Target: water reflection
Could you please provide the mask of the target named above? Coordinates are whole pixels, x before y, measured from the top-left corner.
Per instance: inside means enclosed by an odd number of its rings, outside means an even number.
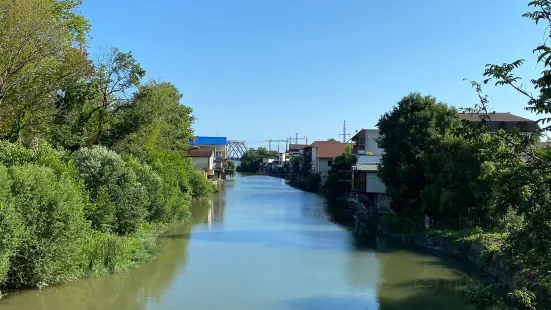
[[[225,211],[226,203],[226,199],[225,195],[217,195],[212,198],[199,200],[194,202],[191,207],[191,211],[194,219],[193,224],[207,224],[208,228],[211,229],[214,223],[217,227],[223,227],[224,218],[226,210]]]

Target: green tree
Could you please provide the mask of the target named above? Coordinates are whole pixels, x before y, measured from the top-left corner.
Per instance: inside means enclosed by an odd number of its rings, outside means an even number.
[[[277,151],[270,151],[262,146],[257,149],[252,148],[245,152],[241,159],[240,168],[240,172],[252,173],[256,173],[259,169],[262,162],[264,158],[272,157],[278,155]]]
[[[182,95],[175,86],[169,83],[153,81],[142,87],[134,94],[131,106],[123,111],[112,131],[112,146],[120,152],[133,154],[138,157],[143,159],[147,158],[147,152],[155,150],[168,150],[183,154],[193,136],[192,125],[195,119],[192,114],[192,108],[180,104]]]
[[[110,122],[117,117],[117,113],[131,106],[130,91],[135,88],[140,86],[141,79],[145,76],[146,72],[141,67],[130,52],[126,53],[121,52],[117,49],[113,47],[108,53],[104,54],[100,60],[93,65],[95,69],[93,73],[92,81],[96,91],[96,96],[92,102],[93,106],[87,115],[87,119],[93,119],[97,128],[93,140],[93,144],[97,144],[109,138],[103,136],[112,128],[113,124]]]
[[[12,141],[21,139],[28,142],[35,136],[47,137],[51,129],[50,124],[55,113],[54,102],[57,94],[66,84],[81,77],[86,69],[87,62],[84,54],[74,46],[86,44],[86,38],[90,27],[87,20],[74,11],[81,3],[75,0],[46,0],[42,1],[22,0],[18,1],[0,0],[0,10],[2,14],[2,21],[0,25],[0,137]]]
[[[551,48],[549,44],[551,20],[551,1],[545,0],[529,1],[529,6],[534,10],[522,15],[538,24],[545,24],[545,41],[533,50],[537,57],[537,62],[542,68],[541,75],[537,78],[530,80],[531,89],[515,74],[517,69],[523,65],[525,61],[521,59],[508,63],[486,65],[483,83],[473,82],[480,99],[480,104],[468,110],[479,114],[480,118],[493,125],[492,117],[489,111],[489,98],[482,93],[483,84],[493,83],[498,86],[506,86],[523,95],[527,101],[526,110],[544,116],[539,122],[544,127],[533,134],[524,133],[517,130],[511,131],[498,130],[495,134],[507,147],[507,153],[495,159],[491,166],[493,185],[488,197],[491,203],[508,211],[507,237],[501,250],[502,254],[521,268],[517,283],[510,288],[509,297],[518,309],[543,309],[551,307],[551,276],[549,272],[551,268],[551,233],[549,227],[551,220],[551,149],[547,147],[537,147],[536,143],[541,135],[550,131],[551,127],[547,125],[551,119],[545,116],[551,113],[551,81],[550,77],[551,61]]]
[[[418,93],[413,93],[401,99],[391,112],[386,113],[379,119],[379,128],[382,136],[378,142],[380,148],[384,150],[380,169],[378,173],[379,177],[386,186],[393,210],[400,213],[410,213],[420,215],[423,208],[423,203],[421,199],[421,192],[431,183],[425,174],[421,156],[426,151],[428,146],[439,143],[442,136],[456,129],[461,124],[457,111],[438,101],[432,96],[422,96]]]
[[[444,221],[441,225],[446,225],[452,228],[457,228],[462,217],[471,222],[486,226],[495,223],[492,219],[500,218],[506,214],[504,209],[489,203],[488,194],[491,190],[494,181],[492,176],[493,170],[492,164],[496,157],[506,151],[505,145],[498,139],[490,135],[477,133],[466,134],[473,127],[465,121],[463,127],[455,132],[447,133],[434,143],[427,146],[419,158],[428,184],[421,192],[421,197],[422,208],[425,213],[442,217]]]

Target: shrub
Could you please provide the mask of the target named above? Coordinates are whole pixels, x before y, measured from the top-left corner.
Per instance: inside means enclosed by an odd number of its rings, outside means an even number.
[[[65,175],[56,175],[53,169],[32,164],[21,165],[10,168],[13,181],[12,189],[15,204],[23,222],[23,229],[21,240],[11,261],[8,284],[14,287],[43,285],[63,282],[78,277],[81,259],[80,252],[88,227],[83,215],[83,209],[84,205],[82,189],[72,178]]]
[[[169,207],[166,194],[164,190],[164,184],[162,178],[148,165],[140,162],[133,157],[129,156],[126,161],[136,175],[137,179],[145,188],[148,196],[147,215],[147,220],[151,222],[165,223],[172,220],[172,213]]]
[[[104,147],[98,146],[91,148],[84,148],[74,153],[76,166],[85,183],[86,188],[89,192],[91,201],[96,205],[92,208],[92,212],[87,214],[88,219],[92,221],[92,226],[102,231],[101,227],[112,227],[113,231],[121,235],[131,234],[138,231],[146,215],[146,207],[149,202],[144,186],[138,182],[135,173],[126,164],[118,154]],[[102,210],[109,212],[114,205],[116,220],[115,224],[110,222],[110,214],[104,217],[100,216]],[[106,222],[102,222],[105,218]]]
[[[167,199],[167,209],[171,211],[171,218],[177,220],[181,220],[189,215],[189,203],[192,197],[192,186],[189,181],[189,172],[195,169],[190,161],[185,159],[180,155],[174,152],[165,151],[163,152],[155,152],[151,154],[149,163],[155,172],[159,174],[163,181],[163,190],[164,194]]]
[[[122,271],[139,263],[145,262],[150,257],[154,254],[155,248],[154,239],[149,236],[132,237],[126,236],[119,236],[106,233],[95,232],[89,235],[83,248],[85,257],[83,270],[89,276],[95,276],[118,272]]]
[[[198,171],[193,170],[189,174],[189,180],[192,190],[192,198],[199,198],[206,197],[214,192],[214,184],[207,180],[204,175],[203,175]]]
[[[308,176],[307,186],[309,191],[317,193],[319,190],[322,183],[322,179],[320,174],[318,173],[309,173]]]
[[[0,141],[0,163],[8,167],[30,163],[51,168],[58,174],[64,173],[72,176],[76,178],[78,177],[77,173],[72,162],[71,156],[63,150],[56,150],[46,143],[42,142],[35,143],[31,148],[25,148],[21,143],[12,143],[5,141]]]
[[[10,260],[18,244],[22,228],[20,218],[14,207],[10,190],[11,190],[12,181],[9,177],[8,172],[6,167],[0,165],[0,236],[0,287],[5,283],[10,266]]]

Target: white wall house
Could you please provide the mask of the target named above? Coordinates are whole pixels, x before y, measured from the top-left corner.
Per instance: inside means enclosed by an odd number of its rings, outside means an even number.
[[[378,129],[362,129],[351,139],[356,143],[352,151],[356,157],[356,164],[353,168],[353,191],[368,198],[366,203],[375,207],[379,210],[384,210],[388,208],[389,204],[388,198],[386,194],[386,187],[377,176],[378,166],[384,153],[382,149],[378,147],[377,140],[380,136]]]
[[[328,177],[328,173],[331,169],[334,158],[340,156],[345,152],[346,144],[336,141],[316,141],[311,144],[312,151],[311,156],[312,172],[321,174],[322,181],[324,184]]]
[[[191,158],[196,170],[201,170],[199,171],[208,170],[212,170],[214,167],[214,156],[209,156],[211,157],[191,157]]]
[[[378,147],[377,140],[380,136],[380,131],[377,129],[363,129],[357,133],[352,139],[355,143],[355,147],[353,149],[353,153],[359,155],[371,155],[380,156],[383,154],[383,150]]]
[[[193,163],[196,170],[204,172],[206,176],[214,175],[215,161],[215,149],[212,147],[202,147],[198,148],[189,150],[189,154],[188,157],[190,157]]]

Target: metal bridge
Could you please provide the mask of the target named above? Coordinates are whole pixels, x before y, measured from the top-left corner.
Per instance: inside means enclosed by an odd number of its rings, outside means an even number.
[[[245,141],[228,140],[226,145],[227,149],[227,158],[231,160],[240,160],[247,150],[245,143]]]
[[[298,134],[294,137],[288,137],[285,139],[270,139],[258,141],[250,141],[232,140],[228,140],[226,146],[227,153],[227,158],[231,160],[240,160],[245,153],[249,149],[245,144],[261,145],[265,147],[270,151],[286,152],[290,143],[298,143],[299,140],[304,141],[307,145],[308,141],[308,137],[299,138]]]

